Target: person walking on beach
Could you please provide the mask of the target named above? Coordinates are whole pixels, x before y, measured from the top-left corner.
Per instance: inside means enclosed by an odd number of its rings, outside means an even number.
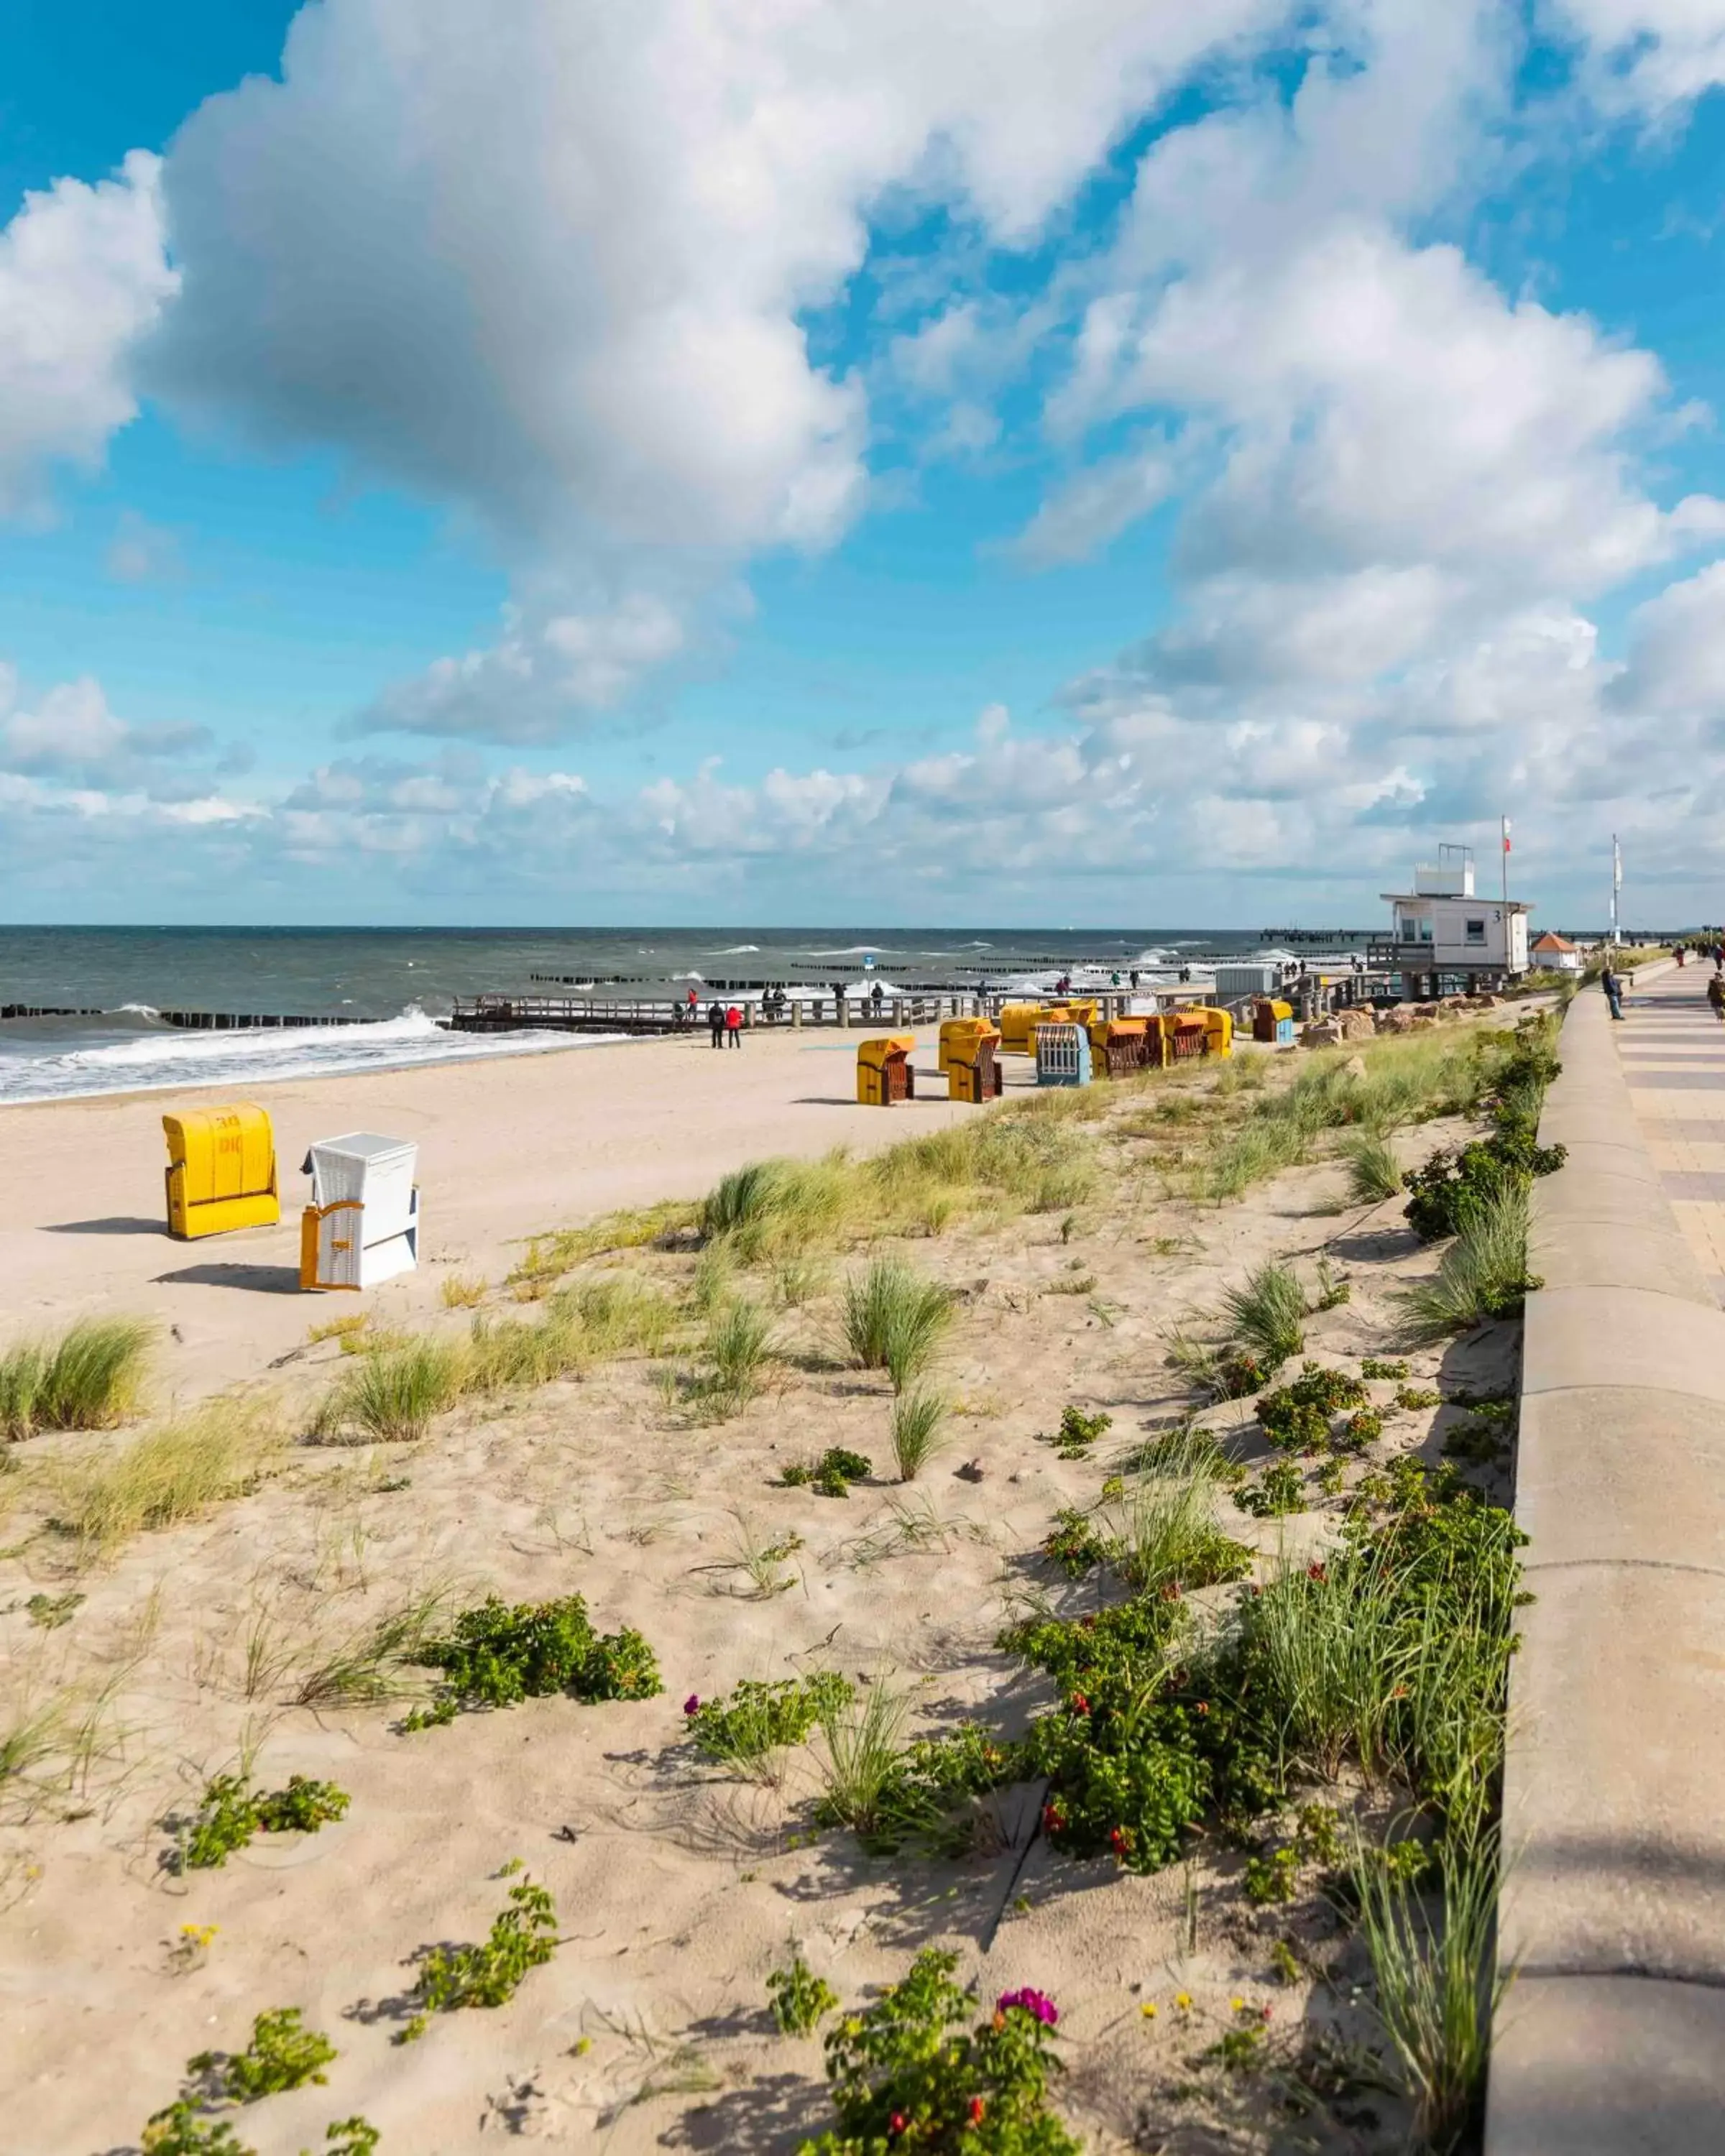
[[[1619,977],[1613,970],[1609,958],[1601,974],[1601,986],[1609,1004],[1612,1020],[1621,1021],[1623,1018],[1621,1004],[1621,985]]]
[[[1725,978],[1717,974],[1709,978],[1707,993],[1709,1003],[1714,1010],[1716,1017],[1721,1023],[1725,1023]]]
[[[724,1019],[726,1044],[732,1049],[740,1049],[742,1028],[742,1015],[740,1008],[732,1004],[726,1011]]]
[[[708,1007],[707,1019],[712,1047],[716,1050],[722,1047],[726,1028],[726,1011],[716,1000]]]

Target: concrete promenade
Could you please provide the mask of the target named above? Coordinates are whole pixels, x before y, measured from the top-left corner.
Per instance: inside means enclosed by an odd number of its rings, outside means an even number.
[[[1597,987],[1579,993],[1563,1029],[1563,1074],[1548,1095],[1540,1137],[1568,1147],[1567,1166],[1534,1186],[1531,1267],[1546,1283],[1527,1302],[1517,1495],[1530,1593],[1512,1681],[1504,1812],[1503,1959],[1518,1970],[1495,2033],[1486,2138],[1487,2156],[1681,2156],[1725,2148],[1725,1031],[1705,1004],[1703,972],[1661,968],[1631,995],[1625,1023],[1614,1025]]]

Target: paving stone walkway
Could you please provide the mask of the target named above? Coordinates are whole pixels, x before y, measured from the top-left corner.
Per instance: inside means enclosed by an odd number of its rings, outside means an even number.
[[[1716,1018],[1705,996],[1711,965],[1692,960],[1686,968],[1667,970],[1626,997],[1625,1024],[1612,1029],[1643,1137],[1679,1224],[1722,1303],[1725,1305],[1725,1025]],[[1599,995],[1596,984],[1582,993]]]

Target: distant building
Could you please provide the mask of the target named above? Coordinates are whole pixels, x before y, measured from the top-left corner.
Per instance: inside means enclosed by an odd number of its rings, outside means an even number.
[[[1476,895],[1472,850],[1446,842],[1440,846],[1438,864],[1415,866],[1413,891],[1380,894],[1394,910],[1391,937],[1369,947],[1369,963],[1400,973],[1404,998],[1428,998],[1454,988],[1467,989],[1492,987],[1526,973],[1529,967],[1527,903]]]
[[[1530,947],[1532,965],[1538,969],[1579,973],[1583,970],[1584,955],[1579,947],[1553,932],[1548,931],[1535,940]]]

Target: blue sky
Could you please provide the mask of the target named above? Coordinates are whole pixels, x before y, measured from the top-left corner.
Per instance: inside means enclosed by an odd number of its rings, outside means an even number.
[[[1720,307],[1725,0],[1567,0],[1545,7],[1166,0],[770,1],[728,12],[692,0],[526,0],[502,16],[475,0],[180,1],[18,0],[0,21],[0,919],[108,921],[1179,922],[1366,920],[1418,855],[1514,817],[1517,881],[1550,922],[1601,917],[1611,832],[1624,835],[1632,914],[1717,918],[1721,839],[1712,796],[1725,698],[1725,337]]]

